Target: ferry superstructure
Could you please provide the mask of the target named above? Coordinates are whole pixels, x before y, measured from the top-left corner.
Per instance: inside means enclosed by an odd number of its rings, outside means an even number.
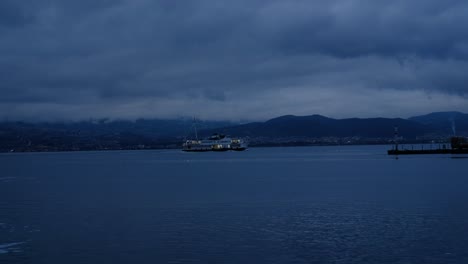
[[[182,151],[194,152],[217,151],[229,151],[227,150],[241,151],[245,150],[249,147],[246,141],[240,138],[235,138],[227,137],[221,134],[215,134],[210,137],[206,139],[198,140],[186,140],[183,144]]]

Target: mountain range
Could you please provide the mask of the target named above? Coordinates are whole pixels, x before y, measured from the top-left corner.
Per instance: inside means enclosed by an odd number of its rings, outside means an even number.
[[[352,144],[379,143],[388,143],[394,136],[394,126],[398,127],[400,136],[406,141],[437,140],[444,140],[454,134],[464,136],[468,136],[468,114],[457,112],[438,112],[430,114],[412,117],[407,119],[399,118],[359,118],[335,119],[319,115],[301,116],[286,115],[265,121],[240,124],[224,121],[196,121],[198,136],[203,137],[215,133],[221,133],[241,137],[248,137],[254,145],[279,145],[292,143],[297,145],[306,144],[340,144],[344,142]],[[190,119],[162,120],[157,119],[142,119],[134,121],[126,121],[96,120],[76,122],[40,122],[36,123],[20,122],[0,122],[0,151],[44,151],[77,150],[118,149],[174,148],[180,145],[184,138],[196,136],[191,129],[194,122]]]
[[[435,132],[430,124],[424,124],[400,118],[393,119],[383,118],[373,118],[361,119],[357,118],[343,119],[334,119],[318,115],[304,116],[296,116],[288,115],[272,119],[265,122],[252,123],[218,129],[215,129],[221,133],[245,137],[259,137],[257,136],[267,137],[343,137],[389,138],[394,135],[394,127],[398,126],[400,130],[405,133],[405,137],[413,138],[418,136],[425,135]],[[208,134],[216,130],[207,131]]]

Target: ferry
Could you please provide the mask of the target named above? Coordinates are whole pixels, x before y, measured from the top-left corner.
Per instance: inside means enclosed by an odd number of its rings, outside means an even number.
[[[193,140],[186,140],[183,144],[182,151],[193,152],[218,151],[226,151],[230,150],[237,151],[242,151],[247,149],[248,145],[246,141],[240,138],[233,138],[220,134],[214,134],[206,139],[198,140],[199,139]]]

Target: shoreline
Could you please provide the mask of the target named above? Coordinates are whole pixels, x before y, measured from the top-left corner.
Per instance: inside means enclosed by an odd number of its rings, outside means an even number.
[[[172,146],[160,147],[136,148],[118,148],[96,149],[42,149],[20,150],[8,151],[4,150],[0,150],[0,154],[28,153],[53,153],[76,152],[94,152],[117,151],[137,151],[160,150],[178,150],[182,151],[182,146]],[[370,143],[336,144],[328,144],[324,143],[320,144],[303,144],[285,143],[267,144],[255,144],[249,145],[249,148],[275,148],[310,147],[330,147],[337,146],[335,147],[352,146],[388,146],[389,150],[393,145],[393,143],[384,142],[380,143],[376,142],[377,143]],[[419,142],[417,143],[405,143],[399,144],[403,146],[406,145],[415,145],[419,146],[424,145],[429,145],[432,143],[424,142]],[[448,143],[433,143],[433,145],[444,144],[450,144]]]

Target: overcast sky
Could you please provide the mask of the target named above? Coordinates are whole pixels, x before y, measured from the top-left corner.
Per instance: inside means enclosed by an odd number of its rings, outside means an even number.
[[[177,0],[158,1],[154,0],[0,0],[0,120],[73,120],[95,118],[171,118],[185,116],[195,116],[201,119],[260,120],[287,114],[303,115],[320,114],[336,118],[353,117],[405,117],[436,111],[456,110],[468,113],[468,0],[270,0]]]

